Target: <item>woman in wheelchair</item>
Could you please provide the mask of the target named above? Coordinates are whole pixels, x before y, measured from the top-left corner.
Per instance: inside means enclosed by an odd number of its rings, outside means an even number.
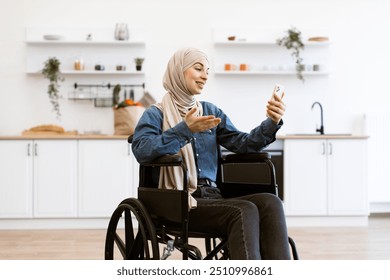
[[[223,111],[212,103],[197,101],[196,96],[202,93],[208,79],[209,63],[207,56],[200,50],[189,48],[177,50],[169,61],[163,80],[163,86],[167,92],[161,102],[147,109],[139,121],[133,136],[132,150],[139,163],[148,163],[163,155],[170,154],[180,154],[188,169],[189,179],[189,204],[191,209],[189,213],[189,229],[194,231],[219,233],[227,236],[230,256],[231,259],[247,260],[252,259],[291,259],[286,224],[282,202],[276,195],[268,193],[259,193],[233,198],[223,198],[216,185],[219,150],[219,145],[234,153],[245,153],[258,152],[275,140],[275,135],[283,124],[282,117],[285,111],[285,105],[280,97],[274,94],[265,107],[267,118],[249,133],[239,131]],[[159,188],[172,189],[180,189],[183,182],[183,175],[179,170],[167,167],[160,170]]]

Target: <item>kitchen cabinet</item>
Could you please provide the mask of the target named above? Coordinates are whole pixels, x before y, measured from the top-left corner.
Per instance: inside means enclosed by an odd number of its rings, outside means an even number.
[[[77,217],[77,141],[73,140],[34,140],[32,143],[32,151],[34,172],[33,197],[34,206],[33,211],[33,216],[38,218],[59,217]]]
[[[296,75],[295,66],[295,61],[292,59],[291,52],[284,47],[277,45],[276,40],[283,36],[283,31],[257,30],[246,30],[216,29],[214,32],[214,48],[215,50],[213,59],[215,72],[216,75],[232,75],[237,76],[260,75],[282,75],[287,76]],[[307,38],[303,38],[305,48],[301,55],[306,68],[303,72],[304,77],[309,76],[321,76],[328,75],[328,48],[330,45],[330,41],[320,42],[309,42]],[[225,64],[233,64],[233,69],[226,71]],[[240,69],[240,64],[245,64],[247,69],[242,71]],[[234,35],[235,39],[230,41],[228,37]]]
[[[110,217],[112,213],[120,202],[125,198],[137,195],[133,187],[135,184],[133,176],[133,163],[134,159],[131,150],[131,146],[124,140],[79,140],[79,177],[78,181],[79,193],[79,217]]]
[[[1,169],[0,189],[1,195],[0,216],[3,218],[24,218],[71,217],[75,217],[77,213],[76,202],[76,189],[77,167],[76,163],[77,147],[77,141],[59,140],[19,140],[15,141],[3,140],[0,143],[0,148],[2,156],[0,161]]]
[[[21,140],[17,141],[11,140],[2,140],[0,143],[0,214],[0,218],[28,218],[32,217],[32,190],[33,182],[32,178],[33,174],[33,162],[31,154],[32,141],[26,140]]]
[[[285,179],[284,177],[286,215],[291,216],[368,216],[367,179],[367,144],[365,139],[286,139],[284,147]]]
[[[125,138],[116,136],[78,137],[65,137],[65,139],[57,139],[49,136],[46,140],[39,137],[30,139],[16,136],[18,137],[3,137],[0,141],[0,212],[0,229],[31,228],[74,228],[105,227],[114,210],[123,199],[137,196],[138,176],[138,165]]]

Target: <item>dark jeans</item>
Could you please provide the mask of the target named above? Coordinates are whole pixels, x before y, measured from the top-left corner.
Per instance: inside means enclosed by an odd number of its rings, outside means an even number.
[[[257,260],[261,259],[270,260],[280,260],[291,259],[286,224],[282,202],[277,196],[267,193],[260,193],[241,197],[225,199],[205,199],[197,198],[197,208],[190,210],[189,226],[190,230],[220,234],[228,237],[229,250],[231,259],[242,260]]]

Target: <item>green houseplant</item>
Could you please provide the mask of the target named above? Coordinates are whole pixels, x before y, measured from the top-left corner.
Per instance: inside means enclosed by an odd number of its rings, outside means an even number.
[[[301,52],[304,48],[304,43],[302,42],[301,33],[299,30],[294,27],[292,27],[286,31],[287,35],[281,38],[277,39],[277,43],[279,46],[283,46],[292,51],[291,55],[294,57],[296,65],[297,77],[299,79],[303,81],[301,82],[304,82],[304,78],[302,73],[304,69],[304,65],[302,63],[303,60],[301,56]]]
[[[59,94],[58,96],[60,84],[59,83],[65,79],[61,76],[60,67],[60,61],[55,57],[49,57],[44,63],[44,67],[42,71],[43,76],[49,80],[49,83],[47,93],[49,94],[49,98],[51,103],[53,107],[53,110],[56,114],[57,119],[60,119],[61,116],[58,99],[59,101]]]
[[[134,60],[134,61],[136,65],[136,69],[137,71],[141,71],[142,69],[142,65],[144,61],[144,58],[136,57]]]

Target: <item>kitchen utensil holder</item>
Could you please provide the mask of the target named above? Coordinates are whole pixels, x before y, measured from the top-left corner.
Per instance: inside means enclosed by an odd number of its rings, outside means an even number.
[[[125,89],[125,99],[126,97],[126,89],[130,89],[130,97],[134,99],[134,95],[133,88],[140,88],[145,89],[145,83],[139,84],[115,84],[114,86],[110,83],[102,84],[82,84],[74,83],[73,88],[74,86],[74,91],[68,94],[68,100],[94,100],[94,107],[113,107],[112,93],[104,94],[99,94],[98,92],[99,88],[108,89],[112,88],[116,85],[120,85],[121,88]],[[82,91],[85,89],[90,89],[86,91]],[[95,90],[95,92],[92,91]]]

